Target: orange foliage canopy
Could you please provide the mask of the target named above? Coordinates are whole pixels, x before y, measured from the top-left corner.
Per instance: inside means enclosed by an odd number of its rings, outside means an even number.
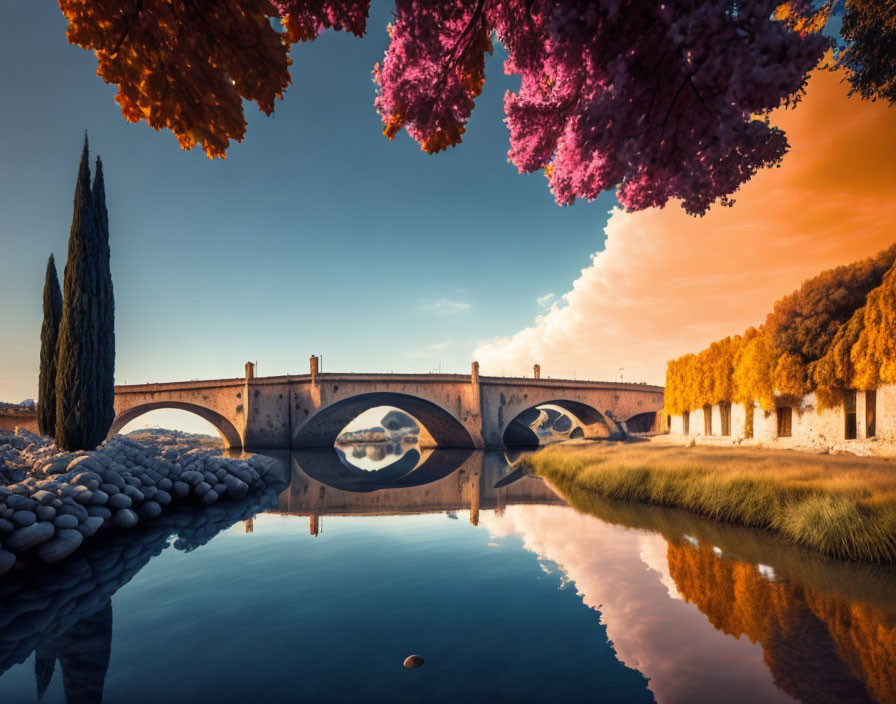
[[[689,354],[668,363],[666,383],[666,412],[677,415],[685,411],[726,401],[749,404],[756,401],[767,411],[780,402],[790,403],[815,390],[821,407],[832,407],[839,404],[845,389],[873,389],[883,383],[896,383],[896,249],[895,245],[870,258],[829,270],[805,282],[800,289],[778,301],[760,329],[751,328],[741,337],[726,338],[695,355]]]
[[[266,114],[272,113],[276,101],[290,82],[287,46],[270,21],[280,16],[268,0],[195,0],[188,2],[165,0],[59,0],[60,7],[68,20],[68,41],[94,51],[98,58],[98,76],[120,87],[116,98],[126,119],[134,123],[144,118],[154,129],[170,128],[185,150],[201,144],[209,157],[224,157],[231,139],[242,140],[246,127],[241,100],[255,101]]]

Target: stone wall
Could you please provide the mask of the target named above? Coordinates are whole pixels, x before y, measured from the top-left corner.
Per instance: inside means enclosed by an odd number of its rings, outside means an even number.
[[[721,410],[718,404],[711,408],[712,428],[711,436],[723,444],[727,440],[735,444],[748,439],[745,432],[747,415],[753,413],[753,442],[786,447],[831,447],[871,440],[867,437],[866,414],[870,393],[856,392],[856,440],[846,440],[847,421],[844,406],[821,410],[814,393],[808,395],[797,405],[791,407],[791,433],[789,437],[779,437],[778,411],[765,411],[756,404],[746,407],[742,404],[731,404],[731,433],[727,436],[722,436]],[[896,385],[886,385],[876,390],[875,429],[873,444],[883,449],[890,448],[896,451]],[[690,410],[689,432],[685,433],[683,415],[671,416],[671,434],[697,438],[706,438],[704,409]]]
[[[0,409],[0,430],[4,430],[15,431],[18,427],[35,433],[38,432],[37,414],[35,409],[31,408],[22,408],[11,406],[2,406]]]

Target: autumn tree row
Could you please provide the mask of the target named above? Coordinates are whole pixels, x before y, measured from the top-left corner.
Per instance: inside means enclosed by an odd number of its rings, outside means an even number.
[[[726,338],[695,354],[689,354],[668,362],[666,382],[666,411],[677,416],[685,411],[725,402],[749,404],[757,402],[768,411],[780,404],[792,404],[808,393],[816,392],[821,408],[839,406],[846,390],[869,390],[896,380],[896,249],[896,244],[871,258],[827,271],[804,283],[800,289],[777,302],[762,327],[748,329],[743,335]]]

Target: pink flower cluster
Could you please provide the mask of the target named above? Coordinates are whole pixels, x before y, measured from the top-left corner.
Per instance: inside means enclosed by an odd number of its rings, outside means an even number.
[[[760,168],[778,164],[789,147],[785,135],[764,119],[771,110],[799,99],[809,71],[819,63],[831,42],[818,32],[802,31],[775,16],[780,0],[396,0],[395,19],[390,28],[391,42],[381,65],[373,69],[379,92],[375,102],[390,139],[403,127],[428,152],[436,152],[459,143],[484,81],[484,58],[494,35],[508,50],[505,73],[521,75],[520,91],[505,95],[506,121],[510,131],[509,159],[522,173],[544,169],[557,203],[570,204],[580,198],[590,200],[615,187],[620,201],[628,210],[640,210],[679,198],[688,213],[702,214],[715,202],[730,203],[729,197]],[[363,33],[369,1],[284,0],[275,3],[282,13],[315,33],[329,27]]]

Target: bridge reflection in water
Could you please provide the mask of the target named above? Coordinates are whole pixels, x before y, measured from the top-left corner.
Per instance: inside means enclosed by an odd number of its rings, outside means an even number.
[[[270,512],[310,517],[311,534],[318,534],[323,515],[392,515],[468,511],[471,525],[478,526],[480,510],[494,510],[500,514],[506,506],[514,504],[564,505],[565,501],[539,478],[526,475],[502,452],[455,450],[419,450],[411,449],[395,462],[379,470],[363,470],[345,461],[336,450],[315,450],[269,455],[290,466],[290,486],[280,495],[278,507]]]

